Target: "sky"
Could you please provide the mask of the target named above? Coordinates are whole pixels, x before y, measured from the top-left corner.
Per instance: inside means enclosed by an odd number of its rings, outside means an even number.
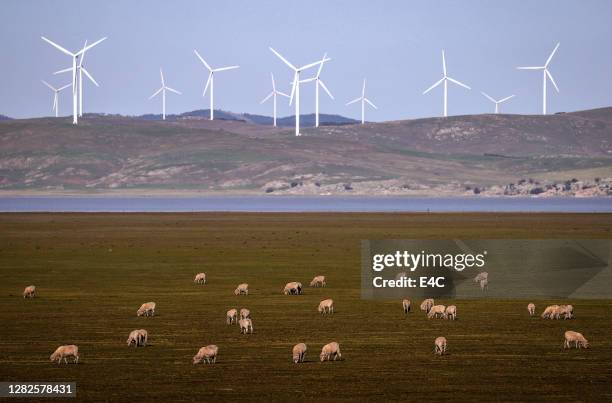
[[[52,75],[54,71],[71,66],[71,59],[40,39],[41,34],[71,50],[81,49],[85,40],[93,41],[105,36],[109,38],[86,54],[85,66],[101,86],[85,83],[84,111],[127,114],[161,113],[161,99],[147,100],[160,86],[159,69],[164,69],[167,84],[184,95],[167,94],[167,114],[209,108],[209,99],[201,96],[208,73],[192,51],[196,49],[214,67],[238,64],[240,69],[215,74],[215,107],[224,110],[272,115],[272,103],[259,104],[271,89],[270,72],[276,76],[278,89],[289,93],[292,73],[267,47],[272,46],[296,66],[318,61],[326,51],[332,60],[324,65],[321,77],[336,99],[331,101],[322,91],[320,101],[321,112],[360,118],[360,104],[344,105],[360,95],[363,78],[367,78],[366,96],[380,109],[366,109],[366,120],[381,121],[441,116],[443,108],[442,86],[423,96],[422,92],[442,77],[441,50],[445,48],[449,75],[473,88],[469,90],[449,84],[449,115],[491,113],[495,106],[480,94],[481,90],[498,99],[515,93],[516,97],[501,106],[503,113],[539,114],[542,108],[542,73],[516,70],[516,66],[542,66],[557,42],[561,44],[549,67],[561,91],[557,94],[549,84],[548,109],[550,113],[611,106],[612,82],[609,77],[612,66],[612,1],[489,1],[369,1],[365,0],[253,1],[62,1],[6,0],[2,2],[3,18],[0,27],[0,113],[16,118],[51,116],[52,92],[40,82],[41,78],[57,86],[69,83],[69,75]],[[301,86],[301,113],[314,113],[314,84]],[[60,95],[60,115],[68,115],[72,109],[69,89]],[[292,115],[295,110],[279,97],[278,111],[280,116]]]

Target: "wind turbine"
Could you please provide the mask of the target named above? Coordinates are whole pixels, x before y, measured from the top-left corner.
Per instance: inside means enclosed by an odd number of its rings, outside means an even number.
[[[71,86],[71,84],[70,83],[64,86],[59,88],[55,88],[45,81],[41,80],[43,84],[44,84],[54,92],[54,97],[52,110],[56,111],[55,112],[55,117],[59,117],[59,92]]]
[[[483,96],[484,96],[488,99],[495,104],[495,114],[498,114],[499,112],[499,105],[504,102],[516,96],[514,95],[512,95],[499,100],[496,100],[484,92],[481,92]]]
[[[330,60],[329,58],[325,58],[319,61],[305,65],[301,67],[296,67],[288,61],[279,53],[271,47],[269,49],[290,68],[294,71],[294,76],[292,85],[292,89],[290,97],[290,106],[293,101],[294,95],[296,100],[295,105],[295,135],[300,136],[300,126],[299,119],[300,121],[299,100],[299,91],[301,82],[299,78],[302,71],[306,69],[310,68]]]
[[[272,92],[265,97],[260,103],[261,104],[265,103],[266,101],[272,97],[273,97],[273,126],[276,127],[277,125],[276,121],[277,119],[277,95],[280,95],[289,98],[289,95],[286,94],[277,90],[276,89],[274,77],[272,73],[271,72],[272,88]]]
[[[149,100],[153,98],[159,94],[161,91],[162,95],[162,119],[165,120],[166,116],[166,90],[181,95],[181,92],[180,92],[165,85],[165,82],[162,70],[160,67],[161,86],[153,95],[149,97]]]
[[[195,54],[209,71],[209,75],[203,92],[203,96],[205,96],[207,91],[210,85],[210,120],[214,120],[214,95],[213,97],[214,89],[214,73],[217,72],[240,68],[237,65],[213,69],[201,56],[198,52],[194,49]]]
[[[447,75],[447,70],[444,50],[442,50],[442,57],[443,77],[422,93],[423,95],[427,93],[442,83],[444,84],[444,117],[448,116],[447,100],[448,88],[448,81],[452,82],[469,90],[472,88],[454,79]]]
[[[72,67],[68,70],[72,72],[72,84],[73,106],[73,125],[78,123],[77,99],[77,95],[78,90],[77,85],[77,59],[88,50],[92,48],[108,38],[104,37],[90,45],[83,47],[80,51],[76,52],[71,52],[43,36],[40,38],[45,41],[59,50],[65,54],[72,57]]]
[[[99,85],[89,72],[83,66],[84,58],[86,52],[83,52],[81,56],[77,67],[78,77],[78,86],[79,108],[78,113],[79,117],[83,117],[83,72],[91,82],[99,88]],[[57,71],[53,74],[59,74],[71,71],[73,67],[70,67],[65,69]],[[87,41],[86,39],[84,47],[85,49],[87,46]]]
[[[316,90],[315,93],[315,127],[319,127],[319,87],[322,87],[331,99],[334,100],[333,96],[325,84],[320,78],[320,76],[327,54],[326,52],[322,59],[317,72],[316,76],[308,79],[302,80],[301,83],[312,82],[310,81],[315,81]]]
[[[548,65],[549,65],[553,57],[560,45],[558,42],[557,44],[546,61],[544,66],[528,67],[517,67],[517,69],[526,70],[543,70],[543,115],[547,115],[547,77],[551,82],[558,93],[559,89],[556,84],[551,74],[548,69]]]
[[[372,102],[365,97],[366,79],[364,79],[363,84],[361,97],[359,97],[351,101],[346,104],[347,106],[356,102],[361,101],[361,124],[363,125],[365,122],[365,103],[367,103],[375,109],[378,109]]]

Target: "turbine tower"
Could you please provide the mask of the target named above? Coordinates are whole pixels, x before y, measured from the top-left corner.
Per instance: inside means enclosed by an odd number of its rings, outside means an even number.
[[[317,72],[316,76],[308,79],[302,80],[301,83],[312,82],[310,81],[315,81],[315,87],[316,85],[315,94],[315,127],[319,127],[319,87],[323,88],[324,90],[333,101],[335,99],[325,84],[320,78],[320,75],[324,64],[324,60],[327,58],[327,53],[325,53],[322,59]]]
[[[543,66],[527,67],[517,67],[517,69],[526,70],[543,70],[543,115],[547,115],[547,79],[548,77],[558,93],[559,91],[557,85],[548,68],[549,65],[553,57],[560,45],[558,42]]]
[[[378,109],[372,102],[365,97],[366,79],[364,79],[362,89],[362,93],[361,97],[359,97],[351,101],[346,104],[347,106],[356,102],[361,101],[361,124],[363,125],[365,122],[365,103],[367,103],[375,109]]]
[[[86,52],[83,52],[81,56],[77,67],[78,77],[78,90],[79,106],[78,113],[79,117],[83,117],[83,74],[85,74],[90,81],[99,88],[99,85],[89,72],[83,66],[84,58]],[[53,74],[59,74],[71,71],[73,67],[70,67],[65,69],[57,71]],[[85,42],[84,48],[88,47],[87,46],[87,39]]]
[[[59,117],[59,92],[71,86],[71,84],[70,83],[64,86],[59,88],[55,88],[45,81],[41,80],[43,84],[44,84],[54,92],[54,97],[52,110],[55,111],[55,117]]]
[[[214,73],[227,70],[236,69],[240,66],[231,66],[213,69],[201,56],[198,52],[194,49],[195,54],[209,71],[208,79],[203,92],[203,96],[205,96],[207,91],[210,85],[210,120],[214,120]]]
[[[481,94],[495,104],[495,114],[498,114],[499,112],[499,105],[504,102],[516,96],[514,95],[512,95],[499,100],[496,100],[484,92],[481,92]]]
[[[272,88],[272,92],[265,97],[260,103],[261,104],[265,103],[266,101],[272,97],[273,97],[273,126],[276,127],[277,125],[277,95],[280,95],[289,98],[289,95],[286,94],[277,90],[275,84],[275,82],[273,74],[271,72]]]
[[[162,70],[160,67],[161,86],[153,95],[149,97],[149,100],[153,98],[159,94],[161,91],[162,95],[162,120],[165,120],[166,116],[166,90],[181,95],[181,93],[180,92],[165,85],[165,82]]]
[[[78,58],[88,50],[92,48],[108,38],[104,37],[90,45],[83,47],[80,51],[76,52],[71,52],[43,36],[40,38],[45,41],[59,50],[63,53],[67,55],[72,57],[72,67],[68,70],[72,72],[72,84],[73,106],[73,124],[78,124],[77,97],[78,88],[77,77],[77,62]]]
[[[305,65],[301,67],[296,67],[288,61],[279,53],[271,47],[269,49],[290,68],[294,71],[294,76],[292,85],[292,89],[290,97],[290,105],[292,104],[294,96],[296,100],[295,105],[295,135],[300,137],[300,113],[299,109],[300,81],[300,73],[304,70],[325,62],[332,59],[326,58],[319,61]]]
[[[444,117],[448,117],[448,107],[447,103],[448,97],[448,81],[452,82],[469,90],[472,88],[454,79],[447,75],[447,70],[444,50],[442,50],[442,57],[443,77],[422,93],[423,95],[427,93],[442,83],[444,84]]]

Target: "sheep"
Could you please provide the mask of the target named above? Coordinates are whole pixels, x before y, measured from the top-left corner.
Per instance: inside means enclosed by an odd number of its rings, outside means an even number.
[[[435,339],[434,346],[434,353],[440,355],[442,355],[446,353],[447,347],[447,340],[445,337],[441,336]]]
[[[33,285],[32,285],[25,287],[25,288],[23,292],[23,298],[32,298],[36,296],[36,287]]]
[[[313,287],[325,287],[326,285],[326,283],[325,276],[321,275],[316,275],[310,283],[310,286]]]
[[[140,344],[140,345],[145,346],[147,345],[148,339],[148,334],[147,330],[143,329],[139,329],[138,332],[138,340]]]
[[[404,299],[402,302],[403,309],[405,314],[407,314],[410,312],[411,308],[411,301],[408,299]]]
[[[209,345],[199,349],[198,353],[193,357],[193,364],[195,365],[203,361],[208,364],[212,363],[216,363],[216,359],[218,352],[218,347],[215,345]]]
[[[240,319],[239,321],[240,331],[241,335],[242,333],[246,334],[250,332],[251,334],[253,333],[253,329],[252,320],[248,318],[244,318],[246,319]]]
[[[536,307],[535,304],[531,303],[529,303],[527,307],[527,309],[529,313],[530,316],[534,316],[535,315],[535,311]]]
[[[137,311],[137,316],[154,316],[155,314],[156,303],[154,302],[149,302],[147,303],[143,303],[139,309]]]
[[[202,272],[197,274],[196,275],[194,279],[194,283],[199,284],[206,284],[206,274]]]
[[[480,287],[483,292],[485,291],[485,290],[488,286],[488,279],[485,278],[485,279],[480,280]]]
[[[474,278],[474,282],[476,283],[480,283],[483,280],[488,280],[488,273],[486,272],[481,272]]]
[[[445,315],[445,313],[446,307],[443,305],[435,305],[429,310],[428,314],[428,318],[434,318],[438,317],[438,314],[442,319]]]
[[[241,285],[240,283],[234,291],[235,296],[236,295],[240,295],[245,294],[243,295],[248,295],[249,291],[248,290],[248,284],[246,283],[242,283]]]
[[[320,355],[320,361],[322,362],[326,360],[331,362],[332,356],[334,361],[338,359],[342,359],[342,358],[338,342],[331,342],[322,347]]]
[[[306,344],[302,343],[298,343],[300,344],[297,344],[293,347],[292,352],[293,362],[297,364],[298,363],[304,362],[305,357],[307,349],[307,348]]]
[[[75,345],[62,345],[57,348],[53,354],[51,354],[50,359],[51,362],[57,361],[59,365],[63,359],[66,364],[68,364],[67,357],[74,357],[74,363],[78,363],[79,358],[78,347]]]
[[[557,305],[551,305],[547,307],[546,307],[544,311],[541,315],[541,318],[546,319],[553,319],[553,315],[555,311],[559,306]]]
[[[325,314],[329,313],[333,314],[334,312],[334,301],[331,299],[326,299],[321,301],[318,307],[318,312],[321,314]]]
[[[249,309],[245,308],[241,308],[240,311],[240,319],[249,319],[251,318],[251,314]]]
[[[455,320],[457,315],[457,309],[455,305],[449,305],[451,306],[446,307],[444,314],[444,319],[448,319]]]
[[[237,322],[237,317],[238,313],[237,309],[233,308],[229,310],[228,310],[226,314],[226,323],[229,325]]]
[[[571,343],[574,343],[574,348],[590,348],[590,344],[582,334],[578,332],[572,331],[566,331],[564,335],[565,337],[564,345],[564,349],[571,348]]]
[[[561,315],[563,315],[565,320],[566,319],[571,319],[573,316],[573,306],[571,305],[559,305],[552,313],[551,318],[558,319],[560,319]]]
[[[434,304],[434,299],[430,298],[428,299],[426,299],[421,303],[420,308],[422,310],[427,312],[428,314],[431,308]]]
[[[299,282],[290,282],[285,285],[283,292],[285,295],[289,295],[289,294],[293,295],[297,295],[302,294],[302,284]]]
[[[137,348],[140,344],[140,335],[139,330],[134,330],[130,332],[130,333],[127,340],[127,346],[130,347],[133,343]]]

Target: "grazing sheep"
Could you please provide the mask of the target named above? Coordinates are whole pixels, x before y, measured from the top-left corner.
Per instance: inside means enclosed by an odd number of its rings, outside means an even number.
[[[435,354],[442,355],[446,353],[447,347],[447,339],[444,337],[440,336],[435,339],[434,346],[434,350]]]
[[[573,316],[573,306],[571,305],[560,305],[554,310],[552,314],[552,318],[557,319],[561,319],[559,318],[563,315],[564,319],[571,319]]]
[[[75,345],[64,345],[58,347],[52,355],[51,353],[50,360],[52,362],[57,361],[59,365],[63,359],[66,364],[68,364],[67,357],[74,357],[74,363],[78,363],[79,358],[78,347]]]
[[[429,310],[428,314],[428,318],[438,318],[436,317],[444,318],[445,316],[446,307],[443,305],[435,305]]]
[[[241,308],[240,311],[240,319],[250,319],[251,317],[251,313],[249,309],[245,308]]]
[[[285,295],[289,295],[289,294],[293,295],[297,295],[302,294],[302,284],[299,282],[290,282],[285,285],[283,292]]]
[[[321,314],[325,314],[329,313],[333,314],[334,312],[334,301],[331,299],[326,299],[321,301],[318,307],[318,312]]]
[[[316,275],[310,283],[310,286],[313,287],[325,287],[326,285],[325,276],[321,275]]]
[[[485,290],[488,286],[488,279],[483,279],[478,283],[480,283],[480,287],[482,291],[486,291]]]
[[[529,303],[527,307],[527,309],[529,313],[530,316],[534,316],[535,315],[535,311],[536,307],[535,304],[531,303]]]
[[[204,273],[197,273],[194,279],[194,283],[199,284],[206,284],[206,274]]]
[[[253,333],[253,329],[252,320],[248,318],[244,319],[240,319],[239,321],[240,331],[241,335],[242,333],[246,334],[250,332],[251,334]]]
[[[430,298],[428,299],[426,299],[421,303],[420,308],[422,310],[427,312],[425,313],[429,313],[430,310],[434,304],[434,299]]]
[[[342,359],[342,358],[338,342],[332,342],[324,345],[320,354],[320,361],[322,362],[326,360],[329,361],[333,358],[334,361],[338,359]]]
[[[306,344],[302,343],[298,343],[300,344],[297,344],[293,347],[292,352],[293,362],[297,364],[298,363],[304,362],[305,357],[307,349],[307,348]]]
[[[23,292],[23,298],[32,298],[36,296],[36,287],[33,285],[32,285],[25,287],[25,288]]]
[[[216,359],[218,352],[218,347],[215,345],[209,345],[199,349],[198,353],[193,357],[193,364],[195,365],[203,361],[207,363],[207,364],[212,363],[216,363]]]
[[[448,319],[455,320],[457,315],[457,309],[455,305],[451,305],[445,308],[444,319]]]
[[[247,283],[243,283],[238,285],[234,292],[235,295],[240,295],[245,294],[243,295],[248,295],[249,291],[248,290],[248,285]]]
[[[147,303],[143,303],[139,309],[137,311],[137,316],[154,316],[155,314],[156,303],[154,302],[149,302]]]
[[[147,330],[143,329],[139,329],[138,332],[138,340],[140,344],[141,345],[145,347],[148,341],[148,334]]]
[[[557,305],[551,305],[547,307],[546,307],[544,311],[541,315],[541,318],[546,319],[553,319],[553,317],[554,313],[559,306]]]
[[[228,325],[237,322],[237,317],[238,313],[237,309],[233,308],[233,309],[228,310],[226,314],[226,322]]]
[[[127,340],[127,346],[130,347],[133,343],[137,348],[140,344],[139,341],[140,341],[140,337],[139,330],[134,330],[130,332],[130,333]]]
[[[404,299],[402,302],[403,309],[405,314],[407,314],[410,312],[411,308],[411,301],[408,299]]]
[[[481,282],[483,280],[488,280],[488,273],[486,272],[481,272],[474,278],[474,282],[477,283]]]
[[[566,331],[564,335],[565,337],[564,345],[564,349],[571,348],[571,343],[574,343],[574,348],[589,348],[590,346],[589,342],[586,339],[581,333],[573,331]]]

